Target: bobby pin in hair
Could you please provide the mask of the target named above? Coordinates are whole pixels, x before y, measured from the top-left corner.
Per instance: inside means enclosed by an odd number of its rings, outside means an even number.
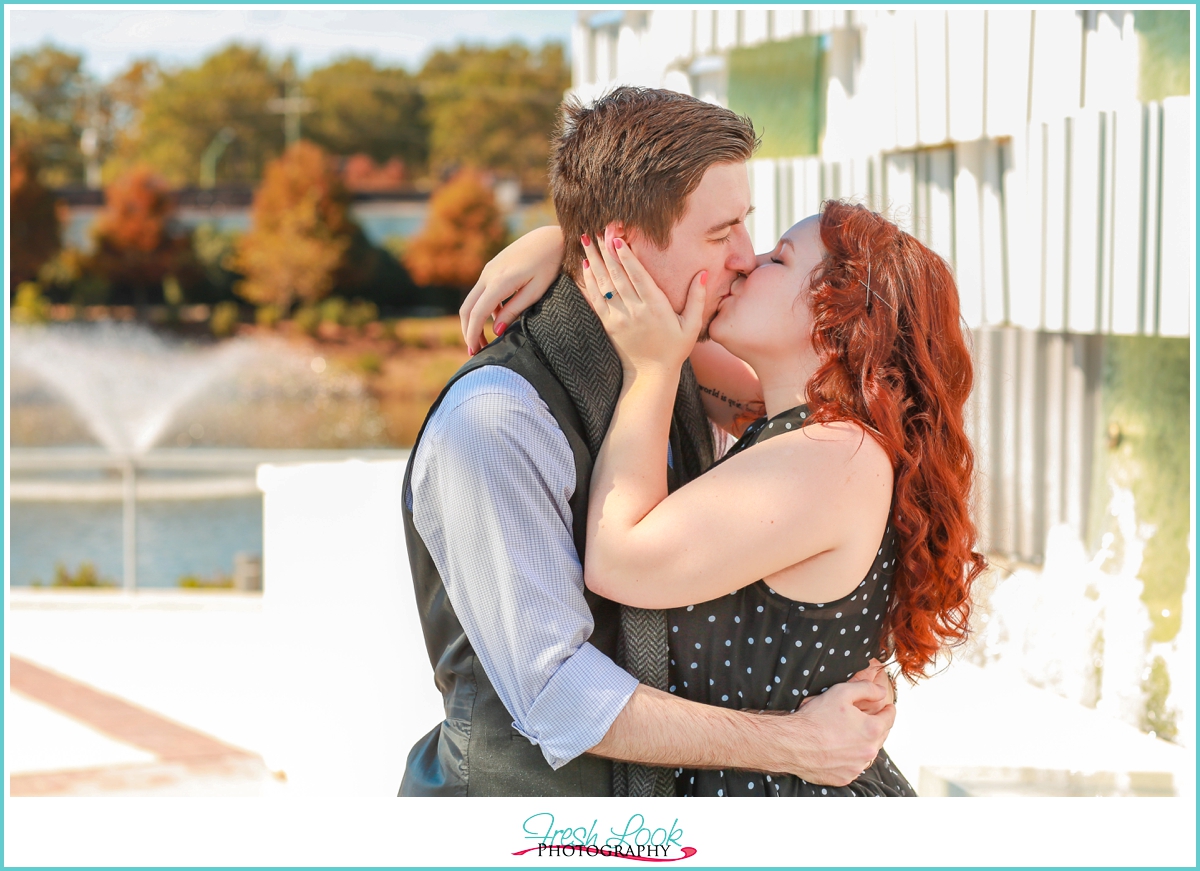
[[[894,312],[895,308],[876,292],[872,291],[870,286],[871,270],[871,265],[868,260],[868,277],[865,283],[860,278],[860,284],[862,284],[866,290],[866,307],[869,312],[870,304],[872,294],[881,302]]]

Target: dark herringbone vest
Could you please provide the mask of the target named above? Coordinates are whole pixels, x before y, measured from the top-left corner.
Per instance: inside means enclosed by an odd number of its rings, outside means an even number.
[[[418,742],[409,755],[400,795],[604,796],[613,794],[614,763],[584,754],[556,771],[550,768],[540,750],[512,727],[512,719],[485,673],[452,608],[435,565],[415,529],[412,514],[405,505],[404,524],[419,613],[436,684],[445,701],[446,719]],[[601,371],[577,373],[575,360],[548,360],[526,329],[531,326],[548,345],[550,318],[536,308],[460,369],[442,391],[426,418],[426,425],[455,381],[486,364],[504,366],[525,378],[539,394],[567,438],[575,462],[576,484],[570,503],[576,549],[582,559],[586,542],[586,516],[590,478],[602,415],[604,428],[612,410],[595,407],[605,403],[583,395],[575,377],[612,380],[615,356],[595,318],[568,279],[561,280],[546,298],[555,308],[550,316],[572,324],[590,317],[593,322],[572,327],[586,334],[569,349],[588,358],[579,345],[599,339],[612,359],[593,364]],[[600,651],[630,668],[643,681],[666,688],[666,629],[660,613],[625,609],[625,625],[654,638],[653,643],[641,643],[641,655],[630,655],[634,640],[623,636],[621,607],[585,590],[596,628],[588,641]],[[672,422],[671,451],[676,460],[669,474],[672,490],[711,463],[711,446],[703,444],[707,425],[698,409],[698,396],[689,367],[684,380],[688,396],[677,404],[676,418],[686,418],[687,426]],[[674,787],[669,771],[617,764],[617,794],[661,794]],[[628,660],[656,661],[661,651],[661,664],[652,663],[653,680]],[[569,390],[554,373],[557,367],[572,382]],[[403,485],[405,495],[410,490],[411,463]],[[620,386],[618,365],[612,403]],[[661,623],[661,628],[649,633],[641,628]],[[424,431],[424,424],[413,448],[414,456]],[[582,402],[585,422],[576,404]]]
[[[464,633],[428,551],[415,529],[410,509],[404,511],[405,531],[420,618],[436,683],[444,698],[446,719],[416,744],[410,754],[399,795],[602,796],[611,794],[611,762],[584,754],[557,770],[551,770],[540,749],[512,727],[513,718],[502,703]],[[564,390],[538,360],[519,325],[515,325],[504,338],[479,353],[454,376],[446,390],[461,377],[484,365],[504,365],[529,381],[544,400],[567,437],[575,459],[577,487],[571,500],[576,546],[582,553],[591,462],[577,415]],[[619,623],[619,606],[588,591],[586,595],[596,626],[589,641],[601,651],[615,658]],[[409,492],[412,463],[404,481],[404,493]],[[431,417],[445,396],[445,390],[429,412]]]
[[[414,529],[412,512],[405,506],[404,525],[422,629],[437,685],[445,701],[446,719],[412,747],[400,795],[673,795],[672,771],[581,755],[554,772],[538,748],[512,727],[512,719],[481,666],[455,614],[429,552]],[[432,406],[415,444],[453,383],[482,366],[505,366],[530,382],[566,435],[575,463],[576,486],[570,501],[575,548],[582,562],[586,538],[588,490],[594,460],[620,392],[620,363],[598,320],[569,278],[563,275],[546,296],[503,336],[461,367]],[[596,626],[588,641],[648,685],[667,690],[666,620],[663,613],[619,606],[586,590],[585,595]],[[668,488],[673,489],[694,478],[713,462],[713,440],[690,366],[684,365],[671,426],[672,468],[667,470]],[[411,466],[404,480],[404,493],[409,493]]]

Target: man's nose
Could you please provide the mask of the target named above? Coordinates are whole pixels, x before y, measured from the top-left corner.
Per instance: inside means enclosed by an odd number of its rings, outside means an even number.
[[[744,223],[740,223],[731,228],[731,245],[725,264],[726,268],[734,272],[748,273],[756,268],[757,261],[749,233]]]

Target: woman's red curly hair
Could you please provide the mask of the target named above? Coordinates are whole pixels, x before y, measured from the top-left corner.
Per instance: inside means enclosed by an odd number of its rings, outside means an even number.
[[[813,422],[846,420],[860,423],[886,451],[894,467],[893,524],[899,534],[900,557],[894,580],[895,592],[882,635],[904,674],[914,680],[943,648],[964,640],[968,630],[971,585],[985,567],[984,557],[974,550],[977,532],[968,512],[974,467],[973,453],[963,426],[963,408],[972,387],[972,363],[960,316],[958,293],[950,268],[942,258],[894,224],[864,206],[833,200],[823,204],[818,227],[827,255],[811,275],[810,298],[813,316],[813,346],[821,362],[806,389]]]

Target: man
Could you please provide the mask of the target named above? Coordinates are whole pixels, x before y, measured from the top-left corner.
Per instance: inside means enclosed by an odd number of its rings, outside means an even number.
[[[669,687],[664,614],[623,608],[584,589],[581,565],[590,473],[619,393],[622,373],[615,352],[577,288],[584,233],[621,233],[679,312],[693,275],[708,270],[708,318],[737,275],[754,269],[755,259],[745,225],[751,202],[745,164],[758,144],[751,124],[727,110],[673,92],[620,88],[588,107],[567,103],[551,163],[551,191],[565,239],[564,273],[543,300],[458,372],[434,406],[417,441],[405,486],[406,532],[422,624],[437,684],[445,699],[446,719],[412,748],[400,795],[673,795],[670,767],[711,767],[794,773],[816,783],[846,783],[873,760],[895,716],[879,683],[868,680],[839,685],[791,715],[778,716],[698,705],[673,696]],[[712,434],[690,366],[685,367],[676,404],[668,460],[672,488],[701,474],[713,460]],[[866,715],[855,704],[883,709]]]

